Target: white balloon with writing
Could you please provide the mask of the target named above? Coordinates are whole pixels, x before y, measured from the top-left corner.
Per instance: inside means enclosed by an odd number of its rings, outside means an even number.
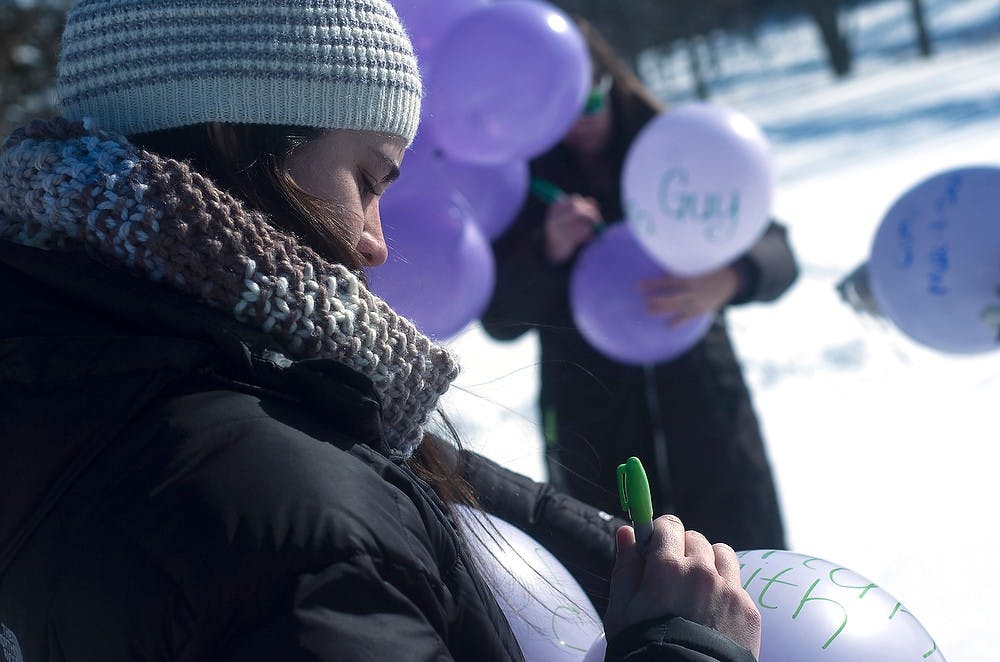
[[[917,184],[895,202],[882,220],[873,242],[868,267],[871,289],[879,308],[902,332],[923,345],[948,353],[971,354],[1000,349],[997,326],[985,319],[986,310],[1000,306],[1000,219],[997,211],[1000,206],[1000,168],[983,166],[962,168],[942,172]]]
[[[740,559],[742,584],[758,607],[762,618],[762,641],[759,662],[944,662],[944,657],[934,641],[912,613],[882,588],[853,571],[821,559],[787,551],[753,550],[736,553]]]
[[[681,106],[652,119],[636,137],[629,149],[622,172],[622,201],[629,227],[652,258],[672,273],[688,276],[707,272],[728,264],[751,248],[762,235],[768,224],[774,184],[769,144],[758,126],[744,115],[717,105],[700,103]]]
[[[538,542],[524,532],[503,520],[469,508],[458,507],[459,520],[465,537],[477,558],[489,584],[528,662],[555,661],[582,661],[590,648],[603,633],[603,625],[588,597],[566,568]]]

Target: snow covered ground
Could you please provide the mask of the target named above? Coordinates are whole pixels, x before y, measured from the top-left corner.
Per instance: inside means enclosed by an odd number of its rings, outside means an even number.
[[[714,101],[740,109],[760,124],[773,142],[779,176],[775,215],[787,223],[803,269],[800,281],[780,302],[733,310],[728,317],[763,426],[778,481],[792,548],[848,567],[886,588],[919,618],[950,662],[1000,660],[997,624],[1000,620],[1000,460],[994,448],[1000,437],[1000,352],[972,357],[944,356],[918,346],[884,323],[860,317],[839,300],[833,285],[864,258],[882,215],[905,190],[930,175],[952,167],[1000,163],[1000,3],[995,0],[926,0],[938,53],[929,61],[916,56],[908,1],[884,0],[853,12],[851,24],[859,56],[853,78],[836,83],[828,72],[812,24],[796,21],[772,25],[761,34],[756,46],[728,39],[721,42],[722,63],[713,83]],[[518,471],[543,480],[540,434],[535,410],[537,353],[534,337],[507,344],[494,343],[474,324],[450,344],[463,360],[464,372],[446,403],[468,445]],[[668,102],[683,101],[690,90],[682,60],[642,68],[651,86]]]

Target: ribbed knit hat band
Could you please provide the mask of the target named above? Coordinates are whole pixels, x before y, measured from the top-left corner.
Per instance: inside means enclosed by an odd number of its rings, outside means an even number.
[[[225,122],[368,130],[402,136],[410,142],[415,134],[420,114],[421,82],[411,44],[390,2],[379,0],[79,0],[68,15],[58,72],[58,85],[63,113],[69,119],[95,118],[101,128],[126,135],[207,122]]]

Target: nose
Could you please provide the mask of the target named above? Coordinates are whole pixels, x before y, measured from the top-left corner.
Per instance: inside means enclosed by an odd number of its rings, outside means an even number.
[[[388,249],[383,235],[379,211],[377,207],[369,214],[357,246],[357,251],[361,257],[364,267],[375,267],[380,266],[386,262],[388,255]]]

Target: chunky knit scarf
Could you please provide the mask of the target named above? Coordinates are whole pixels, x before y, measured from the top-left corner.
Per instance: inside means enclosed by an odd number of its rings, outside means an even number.
[[[89,128],[85,123],[58,120],[39,122],[13,132],[0,151],[0,238],[37,248],[82,251],[105,264],[123,267],[140,276],[170,285],[212,307],[230,311],[237,320],[261,330],[275,339],[295,358],[331,358],[369,377],[381,399],[384,424],[390,446],[409,456],[421,439],[423,424],[458,372],[454,359],[366,289],[357,276],[344,266],[326,261],[295,238],[272,227],[264,215],[248,209],[185,164],[138,149],[122,137]]]

